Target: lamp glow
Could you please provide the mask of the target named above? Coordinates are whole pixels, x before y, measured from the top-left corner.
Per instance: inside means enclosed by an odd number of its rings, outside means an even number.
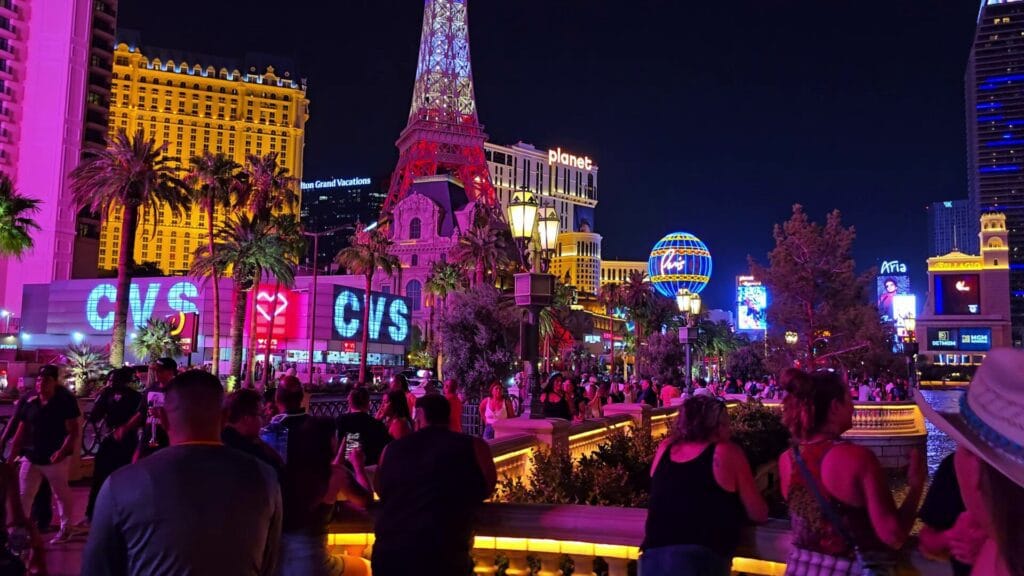
[[[556,248],[557,238],[560,232],[560,222],[556,210],[551,207],[545,207],[540,210],[540,217],[538,221],[538,229],[540,249],[544,251],[554,251]]]
[[[508,218],[513,238],[520,240],[531,240],[537,222],[538,206],[535,195],[530,190],[523,190],[515,193],[507,209]]]
[[[798,333],[791,331],[787,331],[785,334],[785,340],[788,345],[795,345],[798,341],[799,338]]]

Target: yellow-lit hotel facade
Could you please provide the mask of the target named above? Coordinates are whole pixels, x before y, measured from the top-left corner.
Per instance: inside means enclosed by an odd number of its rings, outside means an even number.
[[[269,66],[259,69],[218,59],[190,56],[120,43],[115,47],[110,104],[109,128],[111,135],[123,130],[132,135],[140,128],[160,144],[167,143],[167,155],[175,159],[185,173],[190,159],[207,151],[224,153],[243,166],[248,154],[278,153],[278,160],[298,181],[302,176],[305,124],[309,116],[305,82],[291,77],[291,72]],[[183,218],[175,219],[166,210],[154,232],[145,222],[140,227],[134,259],[137,263],[154,262],[167,274],[187,273],[194,251],[205,242],[207,228],[203,210],[190,210]],[[116,269],[119,251],[120,213],[115,213],[104,219],[99,250],[99,269]]]

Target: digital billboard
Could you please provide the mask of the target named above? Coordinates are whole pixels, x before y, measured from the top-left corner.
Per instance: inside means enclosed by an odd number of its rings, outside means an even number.
[[[76,281],[55,282],[50,284],[46,316],[46,332],[52,334],[68,334],[79,332],[91,335],[107,335],[112,333],[117,295],[115,280],[84,280]],[[132,280],[128,295],[128,331],[144,328],[150,319],[164,319],[176,314],[199,314],[201,301],[199,285],[193,281],[181,278],[169,277],[165,278],[137,278]]]
[[[369,328],[369,342],[402,345],[408,344],[411,336],[411,311],[408,298],[382,293],[371,292],[368,327],[363,326],[363,312],[366,301],[364,290],[338,285],[334,286],[334,298],[332,332],[332,339],[361,341],[364,328]]]
[[[897,294],[893,300],[892,320],[896,323],[896,334],[900,339],[909,336],[909,332],[915,324],[917,308],[916,305],[916,296],[912,294]]]
[[[894,309],[894,305],[898,296],[910,294],[910,276],[903,274],[887,274],[878,276],[876,280],[877,306],[880,313],[884,320],[896,321],[896,316]]]
[[[992,328],[928,328],[928,337],[929,349],[936,351],[986,352],[992,348]]]
[[[758,284],[739,284],[737,288],[737,328],[742,331],[764,331],[767,327],[766,311],[767,307],[767,290],[765,286]]]
[[[934,276],[935,311],[936,315],[976,315],[981,313],[980,304],[980,283],[978,274],[952,274]]]

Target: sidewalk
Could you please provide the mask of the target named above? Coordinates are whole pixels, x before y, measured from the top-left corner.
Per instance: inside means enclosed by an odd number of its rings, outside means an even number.
[[[85,536],[79,536],[66,543],[52,545],[47,541],[54,536],[55,531],[42,535],[46,551],[46,562],[49,576],[78,576],[81,572],[81,563],[86,541]],[[72,490],[76,503],[76,508],[84,513],[88,498],[89,491],[88,487],[81,487],[72,485]]]

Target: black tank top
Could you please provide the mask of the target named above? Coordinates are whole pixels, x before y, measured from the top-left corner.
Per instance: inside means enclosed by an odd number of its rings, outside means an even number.
[[[741,528],[745,521],[745,512],[737,492],[729,492],[721,488],[714,477],[713,462],[716,444],[711,443],[695,459],[681,463],[672,461],[670,448],[663,453],[652,479],[643,550],[674,545],[701,545],[726,559],[734,556]]]
[[[572,420],[568,402],[564,396],[559,395],[560,400],[556,402],[552,402],[549,395],[545,395],[543,402],[543,414],[545,418],[559,418],[567,420]]]

